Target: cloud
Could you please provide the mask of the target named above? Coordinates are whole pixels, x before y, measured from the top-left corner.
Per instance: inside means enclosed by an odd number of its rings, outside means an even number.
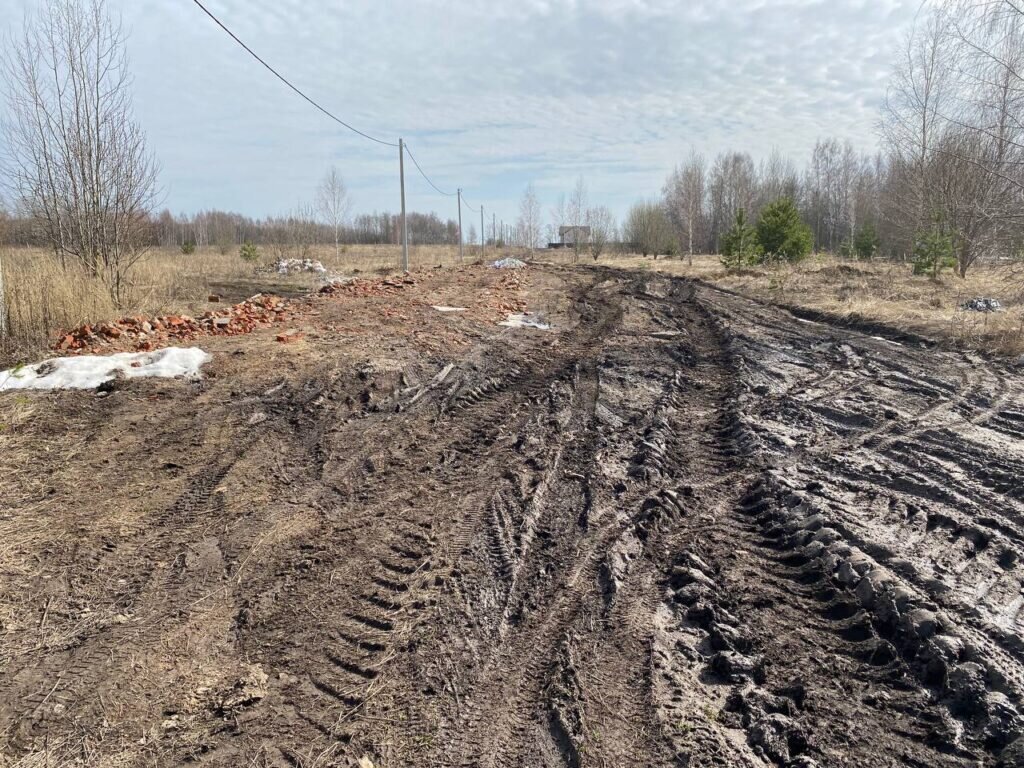
[[[316,99],[362,130],[389,140],[406,137],[424,168],[444,190],[462,186],[469,200],[512,220],[523,188],[532,180],[548,205],[581,174],[586,178],[592,199],[623,213],[633,199],[658,193],[667,172],[694,147],[709,153],[737,147],[763,156],[776,146],[802,163],[818,136],[848,138],[867,151],[874,149],[877,112],[900,39],[917,10],[918,0],[697,0],[523,0],[519,2],[376,0],[208,0],[208,7],[254,49]],[[191,2],[107,0],[131,28],[130,49],[136,80],[136,109],[162,162],[168,203],[173,209],[230,208],[257,215],[280,212],[308,198],[326,167],[335,163],[346,177],[359,210],[398,208],[397,151],[362,140],[322,117],[247,56]],[[410,206],[454,216],[453,205],[407,171]],[[0,0],[1,17],[17,22],[28,0]]]

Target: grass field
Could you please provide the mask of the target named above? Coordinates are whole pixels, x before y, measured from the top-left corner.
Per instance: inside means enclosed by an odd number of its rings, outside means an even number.
[[[912,275],[909,264],[878,261],[873,263],[841,261],[831,256],[816,256],[797,265],[727,272],[716,256],[696,256],[691,266],[686,259],[653,259],[613,254],[601,257],[600,263],[695,277],[758,299],[828,313],[840,318],[880,322],[903,330],[949,341],[957,345],[1017,358],[1024,353],[1024,270],[1019,266],[978,266],[963,280],[948,272],[936,280]],[[269,249],[263,249],[258,263],[245,262],[233,251],[223,255],[211,247],[186,256],[175,250],[154,250],[135,270],[128,306],[117,308],[100,282],[73,270],[65,274],[47,252],[31,249],[0,250],[8,315],[8,333],[0,339],[0,364],[27,360],[44,352],[61,329],[132,314],[201,313],[211,292],[222,295],[225,301],[237,301],[262,290],[286,295],[304,292],[319,284],[319,275],[278,275],[271,270],[274,260]],[[333,272],[341,275],[398,270],[401,252],[398,246],[346,246],[341,254],[325,245],[309,253]],[[458,249],[451,246],[413,246],[409,255],[413,270],[458,264]],[[978,296],[998,298],[1005,308],[1003,312],[985,313],[961,310],[962,302]],[[536,253],[538,260],[569,263],[569,252]],[[467,264],[481,258],[479,248],[465,248]],[[487,259],[508,253],[487,249]],[[593,263],[587,256],[580,263]]]

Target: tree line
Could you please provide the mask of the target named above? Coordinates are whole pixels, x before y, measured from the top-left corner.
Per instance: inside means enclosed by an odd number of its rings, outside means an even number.
[[[360,214],[345,220],[336,226],[309,209],[301,209],[279,216],[256,218],[237,213],[210,209],[191,214],[174,214],[167,210],[143,218],[139,227],[139,243],[148,247],[179,248],[183,246],[214,247],[224,251],[233,251],[245,243],[268,247],[293,244],[305,246],[364,244],[400,244],[400,215],[387,212]],[[458,223],[452,219],[444,220],[434,213],[408,212],[410,244],[435,245],[458,244]],[[49,240],[33,218],[0,210],[0,243],[15,246],[49,247]]]
[[[828,138],[818,140],[801,167],[777,150],[758,164],[747,151],[726,151],[710,159],[694,151],[669,174],[659,199],[638,202],[630,211],[624,230],[640,251],[647,253],[721,253],[775,201],[789,200],[810,233],[812,248],[853,256],[913,259],[919,270],[935,273],[943,266],[954,266],[962,277],[979,260],[1020,259],[1024,237],[1024,5],[1013,0],[958,0],[934,5],[922,11],[900,50],[879,120],[880,150],[872,155],[859,151],[851,142]]]

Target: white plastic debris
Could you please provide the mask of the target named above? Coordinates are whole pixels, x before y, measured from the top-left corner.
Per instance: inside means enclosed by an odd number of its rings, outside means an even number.
[[[495,261],[492,265],[493,268],[502,269],[521,269],[527,267],[526,263],[514,258],[505,258]]]
[[[440,305],[438,306],[433,306],[432,308],[437,311],[445,313],[460,312],[466,311],[466,308],[462,307],[457,307]]]
[[[544,322],[536,316],[529,313],[516,313],[508,315],[505,321],[498,323],[502,326],[517,328],[533,328],[543,330],[550,330],[550,325]]]
[[[156,377],[161,378],[183,377],[189,380],[199,379],[201,366],[213,359],[209,354],[198,348],[176,348],[172,347],[150,352],[124,353],[103,356],[93,355],[50,359],[36,364],[19,367],[0,372],[0,391],[19,389],[92,389],[117,377],[132,378]]]
[[[321,262],[309,259],[300,259],[291,258],[287,259],[278,259],[275,265],[276,272],[283,275],[299,273],[305,273],[326,274],[327,270]]]

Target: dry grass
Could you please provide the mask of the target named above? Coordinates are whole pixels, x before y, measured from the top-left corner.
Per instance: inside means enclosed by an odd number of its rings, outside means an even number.
[[[64,271],[49,252],[36,249],[11,249],[0,252],[9,325],[7,335],[0,338],[0,365],[32,358],[46,350],[60,330],[126,315],[143,314],[194,313],[206,308],[210,292],[224,293],[226,299],[237,300],[261,291],[292,292],[307,290],[318,284],[316,275],[278,276],[270,268],[275,259],[270,249],[261,249],[259,263],[246,263],[234,250],[223,255],[211,247],[186,256],[175,250],[154,250],[135,268],[126,306],[116,307],[103,284],[75,267]],[[312,249],[308,257],[322,261],[331,272],[340,273],[394,271],[399,267],[401,250],[398,246],[345,246],[339,255],[332,246]],[[414,246],[410,248],[410,263],[414,270],[458,263],[458,249],[450,246]],[[476,251],[466,248],[466,262],[476,259]]]
[[[1024,274],[1020,266],[977,265],[964,280],[948,272],[937,280],[913,275],[909,264],[886,262],[845,262],[829,256],[816,256],[799,264],[729,272],[715,256],[696,256],[692,267],[683,259],[651,260],[633,256],[613,256],[601,262],[634,268],[655,269],[699,278],[749,296],[785,305],[827,313],[841,319],[877,322],[897,329],[1000,355],[1018,357],[1024,353]],[[974,297],[993,297],[1002,303],[1006,311],[995,313],[964,311],[960,304]]]
[[[1024,355],[1024,276],[1018,267],[978,266],[963,281],[949,272],[937,280],[912,275],[908,264],[884,262],[843,262],[831,257],[815,257],[797,265],[727,272],[716,256],[696,256],[691,267],[685,259],[650,259],[612,254],[601,257],[600,263],[639,269],[653,269],[695,277],[756,298],[827,313],[843,319],[876,321],[904,330],[1007,356]],[[45,351],[60,330],[128,314],[198,313],[205,309],[208,293],[217,292],[234,301],[263,290],[285,293],[309,290],[319,282],[315,275],[279,276],[267,270],[274,260],[271,249],[263,248],[259,264],[245,263],[234,250],[226,255],[209,248],[188,256],[169,250],[154,251],[136,270],[127,307],[116,308],[101,283],[75,271],[63,272],[48,253],[24,248],[0,253],[10,322],[8,337],[0,339],[0,365],[32,358]],[[332,246],[322,246],[309,253],[336,274],[396,271],[402,250],[397,246],[345,246],[339,255]],[[412,246],[409,259],[414,270],[458,264],[458,248],[449,246]],[[1007,311],[996,313],[979,313],[959,309],[964,300],[980,296],[999,298]],[[542,259],[567,264],[571,255],[568,251],[536,254]],[[465,262],[470,263],[480,258],[479,249],[466,247]],[[585,255],[580,263],[593,263]],[[499,255],[489,249],[487,258]]]

